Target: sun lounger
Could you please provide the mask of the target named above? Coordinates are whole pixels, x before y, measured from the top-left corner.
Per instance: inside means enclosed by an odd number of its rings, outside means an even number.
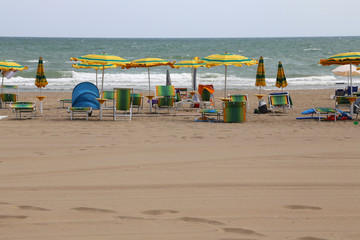
[[[59,99],[58,101],[60,105],[59,108],[62,109],[66,108],[65,105],[66,104],[71,104],[72,103],[72,99]]]
[[[72,121],[75,115],[79,116],[79,115],[87,117],[86,118],[87,121],[90,115],[91,117],[92,111],[92,107],[68,107],[68,111],[71,115],[71,119]]]
[[[156,86],[156,97],[158,101],[156,106],[155,107],[155,113],[158,109],[158,114],[160,113],[160,109],[163,108],[167,108],[169,112],[171,109],[171,114],[173,113],[175,98],[175,90],[174,86],[170,85],[165,85],[167,86]]]
[[[213,85],[205,85],[199,84],[198,86],[198,90],[200,97],[200,107],[205,108],[211,108],[215,107],[214,97],[214,93],[215,91]]]
[[[210,121],[209,116],[216,116],[216,122],[219,122],[220,120],[221,115],[223,112],[222,110],[218,109],[199,109],[198,112],[201,113],[201,117],[196,120],[202,122],[206,122]]]
[[[301,113],[304,115],[311,115],[311,117],[306,117],[307,120],[308,119],[318,119],[319,121],[324,120],[332,120],[336,121],[339,116],[343,115],[343,112],[342,112],[335,108],[321,107],[317,107],[315,108],[309,109]],[[299,119],[305,119],[305,118],[296,118]],[[316,117],[314,116],[315,114],[316,116]]]
[[[113,101],[113,120],[116,121],[118,116],[119,117],[128,117],[130,122],[132,119],[133,107],[131,95],[133,93],[133,89],[129,88],[114,88],[114,96],[116,96],[116,97]]]
[[[234,101],[230,101],[228,102],[224,102],[223,114],[224,122],[229,123],[241,122],[245,122],[246,120],[246,102]]]
[[[269,109],[274,113],[276,109],[283,109],[283,113],[286,109],[287,112],[287,110],[292,108],[292,101],[289,94],[285,92],[281,92],[283,93],[271,93],[269,96]]]
[[[6,104],[10,104],[16,102],[17,100],[17,94],[13,93],[4,93],[2,94],[1,95],[1,101],[3,105],[3,107],[7,108],[6,107]]]
[[[30,113],[32,119],[36,118],[36,103],[34,102],[17,102],[9,104],[10,108],[10,109],[14,111],[16,115],[16,118],[17,120],[19,115],[20,120],[24,114]]]

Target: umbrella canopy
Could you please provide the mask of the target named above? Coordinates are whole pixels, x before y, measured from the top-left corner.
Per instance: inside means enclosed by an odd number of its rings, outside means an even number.
[[[45,75],[43,63],[43,59],[41,56],[39,59],[37,71],[35,82],[35,84],[40,90],[41,92],[41,88],[44,88],[48,83]]]
[[[275,86],[279,88],[283,88],[282,89],[288,85],[286,79],[283,67],[281,61],[279,61],[276,82]]]
[[[354,65],[350,66],[350,64],[345,64],[347,65],[342,65],[338,67],[331,71],[334,73],[334,74],[342,76],[350,76],[350,74],[353,76],[360,75],[360,71],[358,71],[356,66]],[[350,72],[351,70],[351,73]]]
[[[251,65],[257,64],[256,60],[252,59],[239,55],[232,54],[228,53],[223,53],[225,54],[216,54],[208,56],[202,59],[206,64],[207,67],[212,67],[222,65],[226,66],[225,67],[225,86],[224,97],[226,97],[226,91],[227,71],[227,66],[232,65],[240,67],[242,67],[242,65],[250,66]]]
[[[96,72],[96,86],[98,86],[98,82],[97,71],[100,70],[112,68],[116,68],[117,66],[113,64],[108,64],[104,65],[100,64],[90,64],[83,62],[85,63],[80,63],[72,64],[73,67],[77,69],[94,69]]]
[[[203,61],[198,58],[200,57],[195,57],[194,59],[190,60],[188,60],[177,62],[173,65],[173,67],[178,69],[183,67],[187,68],[187,67],[191,68],[192,74],[191,73],[192,77],[193,89],[195,92],[196,88],[196,69],[200,67],[206,67],[206,63]]]
[[[5,61],[0,61],[0,70],[5,71],[22,71],[28,69],[28,67],[27,66],[23,66],[17,63],[9,61],[7,61],[3,60]],[[1,86],[3,86],[4,79],[4,75],[2,75],[2,82]],[[1,88],[1,93],[3,92],[3,88]]]
[[[101,93],[101,97],[103,93],[104,75],[105,65],[112,64],[118,66],[124,66],[129,63],[131,62],[127,60],[118,56],[106,54],[104,53],[102,54],[92,54],[86,55],[76,58],[71,58],[71,60],[77,61],[81,61],[82,63],[91,64],[98,64],[103,65],[103,68],[101,68],[102,72],[102,78]]]
[[[258,86],[260,91],[262,86],[266,86],[265,77],[265,71],[263,57],[261,56],[258,62],[258,66],[257,70],[255,86]]]
[[[131,68],[144,67],[148,68],[148,73],[149,91],[149,96],[150,94],[150,67],[162,66],[166,66],[167,65],[173,67],[174,62],[170,62],[160,58],[151,58],[147,57],[147,58],[138,59],[126,65],[126,68]]]

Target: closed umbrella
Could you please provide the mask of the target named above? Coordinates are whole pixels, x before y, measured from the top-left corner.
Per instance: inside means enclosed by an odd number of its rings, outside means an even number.
[[[28,69],[28,67],[27,66],[23,66],[19,64],[14,62],[8,61],[2,60],[4,61],[0,61],[0,70],[3,71],[22,71]],[[4,81],[4,76],[2,73],[1,95],[3,92],[3,86],[2,88]]]
[[[258,62],[258,66],[257,70],[255,86],[258,86],[259,88],[259,94],[260,96],[261,87],[262,87],[266,86],[265,77],[265,71],[263,57],[261,56]]]
[[[149,91],[149,95],[151,94],[150,91],[150,67],[162,66],[166,66],[167,65],[172,67],[174,63],[172,62],[170,62],[160,58],[154,58],[146,57],[148,58],[137,59],[126,65],[126,68],[131,68],[146,67],[148,70],[148,75]]]
[[[192,82],[194,92],[196,89],[196,69],[200,67],[206,67],[206,63],[203,61],[198,58],[200,57],[195,57],[194,59],[190,60],[188,60],[177,62],[173,65],[174,68],[178,68],[178,69],[183,67],[187,68],[187,67],[191,68],[192,74]]]
[[[278,68],[277,76],[275,86],[282,89],[283,92],[283,88],[287,86],[288,85],[284,71],[281,61],[279,61]]]
[[[96,72],[96,85],[98,88],[98,70],[107,69],[112,68],[116,68],[117,66],[113,64],[101,65],[103,64],[97,64],[79,63],[75,63],[77,64],[72,64],[73,67],[77,69],[94,69]]]
[[[216,54],[208,56],[202,59],[206,64],[209,67],[224,65],[225,67],[225,81],[224,94],[224,98],[226,98],[226,92],[227,72],[227,66],[232,65],[239,67],[242,67],[242,65],[250,66],[251,65],[257,64],[256,60],[252,59],[239,55],[232,54],[228,53],[223,53],[225,54]]]
[[[41,91],[42,88],[45,88],[46,85],[48,85],[48,83],[45,75],[43,63],[43,59],[41,56],[39,59],[37,71],[35,82],[35,84],[40,90],[40,96],[37,96],[40,102],[40,113],[44,112],[43,111],[42,105],[42,101],[45,97],[46,96],[42,96]]]

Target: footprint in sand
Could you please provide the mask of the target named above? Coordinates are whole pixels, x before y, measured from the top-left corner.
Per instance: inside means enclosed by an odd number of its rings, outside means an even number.
[[[178,213],[178,211],[172,210],[165,210],[159,209],[157,210],[150,210],[142,212],[143,214],[150,215],[157,215],[172,214]]]
[[[0,215],[0,220],[3,219],[24,219],[28,217],[29,216],[15,215]]]
[[[255,231],[241,228],[240,228],[223,228],[222,230],[227,233],[235,233],[247,235],[261,236],[265,236],[264,235],[256,232]]]
[[[186,222],[201,223],[202,223],[214,225],[225,225],[225,224],[219,221],[208,219],[203,218],[189,217],[182,217],[184,218],[180,218],[178,219]]]
[[[83,207],[78,207],[76,208],[72,208],[73,210],[86,212],[101,213],[114,213],[116,212],[112,210],[102,209],[95,208]]]
[[[305,237],[299,238],[296,240],[328,240],[328,239],[313,237],[309,236],[311,237]]]
[[[0,202],[0,205],[6,205],[10,203],[4,202]]]
[[[32,206],[22,205],[17,207],[24,210],[28,210],[41,211],[50,211],[49,209],[38,207]]]
[[[323,208],[314,206],[298,205],[286,205],[288,206],[284,206],[284,208],[295,210],[320,210]]]

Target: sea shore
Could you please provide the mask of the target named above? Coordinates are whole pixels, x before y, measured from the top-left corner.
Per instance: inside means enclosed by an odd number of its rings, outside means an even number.
[[[99,122],[97,110],[88,121],[82,119],[70,120],[66,109],[59,109],[58,99],[71,98],[71,92],[45,92],[44,112],[35,119],[15,120],[14,112],[0,108],[0,115],[9,117],[0,120],[1,137],[0,148],[0,239],[51,239],[55,240],[128,239],[206,239],[229,240],[264,239],[317,240],[360,239],[360,169],[358,145],[360,126],[351,121],[332,121],[296,120],[304,110],[314,107],[334,107],[333,90],[289,90],[295,107],[286,113],[253,114],[257,105],[256,90],[240,92],[249,94],[250,103],[245,122],[231,124],[193,121],[200,115],[195,111],[179,111],[173,116],[164,113],[135,115],[132,122],[124,121],[113,122],[110,116]],[[19,101],[36,101],[37,92],[20,93]],[[216,91],[216,108],[220,108],[223,91]],[[231,89],[228,93],[241,93]]]

